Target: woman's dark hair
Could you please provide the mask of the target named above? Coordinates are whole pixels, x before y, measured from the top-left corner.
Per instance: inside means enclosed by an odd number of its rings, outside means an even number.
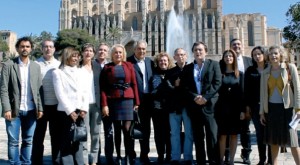
[[[264,48],[261,46],[257,46],[253,48],[251,52],[252,63],[255,68],[259,67],[258,66],[255,60],[254,59],[253,54],[255,50],[260,50],[264,57],[264,62],[266,65],[267,61],[265,56],[266,54],[264,53],[266,53]]]
[[[224,60],[225,55],[227,55],[229,53],[233,55],[233,62],[232,66],[233,65],[232,67],[234,71],[236,79],[237,78],[239,77],[239,72],[237,62],[237,56],[234,50],[230,49],[229,50],[225,50],[223,53],[222,58],[220,61],[220,68],[223,75],[225,74],[226,70],[226,64]]]

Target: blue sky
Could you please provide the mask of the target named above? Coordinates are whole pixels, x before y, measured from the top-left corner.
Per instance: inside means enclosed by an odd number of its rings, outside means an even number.
[[[43,31],[51,32],[55,37],[58,30],[59,9],[60,5],[60,0],[1,0],[0,5],[1,5],[0,16],[0,30],[10,30],[16,32],[19,37],[31,34],[39,35]],[[287,25],[285,14],[291,4],[295,4],[298,0],[223,0],[223,15],[226,14],[234,13],[238,14],[243,13],[260,13],[267,16],[267,26],[271,26],[275,27],[282,28]]]

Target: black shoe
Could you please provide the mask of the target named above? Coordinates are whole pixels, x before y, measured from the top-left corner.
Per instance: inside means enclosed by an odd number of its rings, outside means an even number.
[[[173,165],[180,165],[180,162],[176,160],[172,160],[170,164]]]
[[[164,163],[164,159],[163,156],[158,156],[157,160],[157,164],[163,164]]]
[[[243,164],[251,164],[251,161],[249,160],[249,156],[246,156],[242,154],[240,155],[243,161]]]
[[[151,164],[154,162],[150,160],[148,156],[141,156],[140,158],[140,162],[145,165]]]
[[[260,161],[257,165],[265,165],[265,162]]]
[[[114,161],[113,157],[106,157],[106,164],[109,165],[116,165],[116,163]],[[97,165],[101,165],[101,162],[98,161]]]
[[[186,160],[185,162],[184,160],[184,165],[192,165],[193,164],[192,160]]]
[[[170,163],[170,162],[172,158],[170,154],[167,154],[165,159],[165,163]]]

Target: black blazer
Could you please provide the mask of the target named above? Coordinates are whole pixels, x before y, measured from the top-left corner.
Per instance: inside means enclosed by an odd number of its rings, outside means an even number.
[[[128,56],[127,61],[132,63],[134,67],[135,71],[136,79],[138,88],[138,92],[140,97],[141,102],[143,98],[142,97],[144,93],[143,80],[143,75],[137,63],[137,61],[134,56],[135,55],[133,55],[129,57]],[[145,83],[149,84],[150,82],[150,80],[153,74],[154,63],[153,62],[149,57],[145,57],[145,62],[146,74],[146,78],[147,82]],[[149,85],[148,86],[149,88]]]
[[[219,63],[210,59],[206,59],[204,63],[204,66],[201,77],[202,83],[201,81],[202,87],[201,94],[207,101],[207,102],[204,107],[203,105],[204,111],[208,114],[210,114],[214,112],[214,106],[218,98],[218,91],[221,85],[222,79]],[[191,63],[184,67],[180,80],[180,87],[184,90],[186,91],[187,107],[189,109],[199,109],[200,105],[199,105],[194,102],[194,98],[198,95],[197,90],[196,84],[194,80],[194,63]]]

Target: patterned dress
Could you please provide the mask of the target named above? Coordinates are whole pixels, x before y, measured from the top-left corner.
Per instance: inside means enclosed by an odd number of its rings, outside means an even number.
[[[109,104],[110,113],[112,117],[113,120],[133,120],[133,109],[134,105],[133,99],[124,98],[120,97],[122,98],[113,99],[109,99],[108,106]],[[116,80],[118,84],[124,84],[125,74],[124,70],[122,65],[116,65],[114,68],[115,75],[114,75]],[[117,89],[120,90],[121,96],[124,94],[124,90],[127,90],[125,89]]]

